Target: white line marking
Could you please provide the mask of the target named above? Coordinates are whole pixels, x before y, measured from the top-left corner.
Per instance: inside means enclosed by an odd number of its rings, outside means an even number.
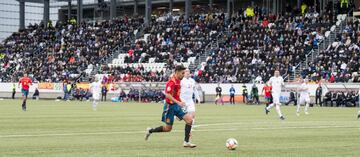
[[[146,133],[143,131],[129,131],[127,132],[101,132],[85,133],[66,133],[50,134],[34,134],[12,135],[0,135],[0,138],[19,137],[38,137],[55,136],[69,136],[86,135],[102,135],[119,134],[131,134],[142,133]]]
[[[218,123],[204,124],[200,124],[192,126],[195,128],[199,127],[216,126],[222,126],[231,125],[248,124],[265,124],[269,125],[274,124],[278,124],[278,122],[236,122],[234,123]],[[317,124],[322,125],[320,124],[326,123],[330,126],[334,126],[330,124],[332,123],[328,121],[305,121],[307,122],[311,122],[313,124]],[[305,122],[302,121],[295,121],[291,122],[287,121],[283,121],[284,123],[289,124],[301,124]]]
[[[286,127],[270,128],[251,128],[254,130],[270,130],[285,129],[320,129],[335,128],[357,128],[359,127],[347,126],[306,126],[300,127],[295,126],[291,127]]]
[[[4,135],[0,135],[0,138],[12,138],[31,137],[46,137],[63,136],[67,136],[96,135],[104,135],[123,134],[143,134],[146,132],[144,131],[125,131],[121,132],[96,132],[90,133],[92,132],[86,133],[68,133],[48,134],[22,134]],[[233,128],[213,129],[206,129],[194,130],[194,132],[207,132],[226,131],[249,130],[274,130],[293,129],[319,129],[338,128],[357,128],[359,127],[349,126],[311,126],[305,127],[307,126],[302,127],[298,127],[294,126],[295,127],[265,127],[245,128]],[[183,130],[174,130],[171,132],[183,132]]]

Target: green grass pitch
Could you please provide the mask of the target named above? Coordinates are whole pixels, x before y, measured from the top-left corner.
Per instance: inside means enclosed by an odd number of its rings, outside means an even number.
[[[199,146],[193,149],[183,148],[182,144],[184,135],[184,121],[175,121],[173,132],[169,133],[153,134],[148,141],[144,141],[144,134],[146,127],[155,127],[161,125],[162,104],[121,103],[100,103],[96,112],[92,111],[91,103],[74,101],[68,102],[42,101],[28,101],[28,112],[21,111],[21,100],[2,100],[0,104],[0,156],[34,156],[38,157],[59,156],[73,157],[86,156],[99,156],[103,157],[114,156],[118,157],[125,156],[134,157],[138,156],[157,157],[270,157],[331,157],[360,156],[360,120],[355,119],[358,108],[310,108],[310,115],[302,114],[299,118],[295,114],[295,106],[283,106],[282,110],[286,117],[286,121],[280,121],[277,116],[275,110],[271,110],[270,115],[265,115],[263,105],[259,106],[235,105],[216,106],[211,104],[203,104],[197,107],[196,125],[192,141]],[[233,151],[225,149],[225,141],[231,137],[237,139],[239,143],[239,148]]]

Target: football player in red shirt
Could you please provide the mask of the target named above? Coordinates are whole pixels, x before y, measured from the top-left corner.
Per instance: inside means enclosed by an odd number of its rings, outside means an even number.
[[[271,92],[272,88],[269,84],[269,82],[266,82],[265,86],[263,88],[262,92],[266,92],[264,94],[266,102],[266,106],[267,106],[272,103],[272,102],[271,98],[272,100]]]
[[[28,77],[29,76],[25,73],[23,77],[19,80],[18,86],[19,88],[21,84],[22,100],[23,98],[22,109],[24,111],[26,111],[26,102],[29,92],[30,85],[32,85],[32,80]]]
[[[149,136],[153,133],[162,132],[169,132],[172,130],[172,126],[174,121],[174,116],[178,117],[180,120],[184,120],[186,124],[185,129],[185,137],[183,146],[188,148],[192,148],[196,147],[196,145],[189,142],[190,135],[193,119],[191,115],[183,111],[182,108],[185,107],[185,103],[181,101],[180,96],[180,82],[183,78],[185,73],[185,67],[181,65],[175,67],[175,72],[174,74],[166,84],[165,94],[166,98],[165,102],[164,109],[162,116],[162,120],[165,124],[164,126],[160,126],[156,128],[147,128],[146,133],[145,140],[148,140]]]

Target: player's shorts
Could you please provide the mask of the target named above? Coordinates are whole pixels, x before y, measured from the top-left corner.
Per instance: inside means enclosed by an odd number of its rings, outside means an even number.
[[[308,96],[300,96],[299,103],[300,104],[310,103],[310,97]]]
[[[185,111],[188,112],[195,112],[195,105],[194,101],[190,100],[192,101],[186,101],[185,104],[186,104]]]
[[[181,121],[186,114],[179,105],[175,103],[171,105],[166,103],[164,105],[164,110],[162,114],[162,121],[168,125],[173,125],[174,120],[174,116],[178,117]]]
[[[280,104],[280,93],[272,93],[272,97],[273,103],[278,104]]]
[[[272,102],[271,98],[272,100],[271,96],[265,96],[265,99],[267,103],[271,103]]]
[[[27,97],[29,94],[29,90],[22,89],[21,91],[23,95],[23,96]]]
[[[100,94],[96,93],[92,93],[94,94],[92,96],[94,100],[100,100]]]

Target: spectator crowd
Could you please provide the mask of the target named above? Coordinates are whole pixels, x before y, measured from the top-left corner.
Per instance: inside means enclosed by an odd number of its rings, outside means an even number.
[[[321,15],[313,6],[303,9],[287,6],[282,13],[277,15],[269,13],[263,8],[257,6],[242,10],[228,19],[223,11],[219,10],[215,12],[207,13],[203,10],[186,20],[182,15],[178,16],[167,15],[160,18],[153,18],[151,23],[148,27],[144,27],[142,18],[136,17],[124,17],[108,21],[89,23],[84,22],[79,25],[57,22],[54,26],[50,25],[46,28],[41,24],[30,25],[25,29],[15,32],[0,44],[0,82],[6,82],[17,81],[25,71],[37,82],[61,82],[65,80],[81,79],[85,71],[90,70],[96,73],[107,74],[108,82],[139,82],[143,81],[156,82],[167,81],[174,65],[178,63],[191,62],[190,58],[200,59],[205,55],[206,61],[200,65],[195,65],[193,77],[199,82],[206,83],[224,82],[231,83],[263,82],[271,77],[275,69],[279,69],[283,75],[295,73],[293,67],[303,61],[307,53],[314,49],[318,49],[320,44],[324,39],[324,35],[335,22],[335,15],[329,7]],[[325,79],[331,82],[359,82],[360,65],[360,32],[358,20],[347,21],[345,28],[336,37],[336,41],[320,52],[316,59],[309,64],[309,68],[301,72],[302,76],[314,81]],[[126,53],[123,63],[139,63],[138,67],[107,65],[108,61],[117,56],[117,47],[119,52]],[[163,70],[147,70],[140,63],[167,63]],[[76,97],[86,98],[87,91],[82,89],[75,89]],[[141,38],[137,38],[137,33],[142,34]]]

